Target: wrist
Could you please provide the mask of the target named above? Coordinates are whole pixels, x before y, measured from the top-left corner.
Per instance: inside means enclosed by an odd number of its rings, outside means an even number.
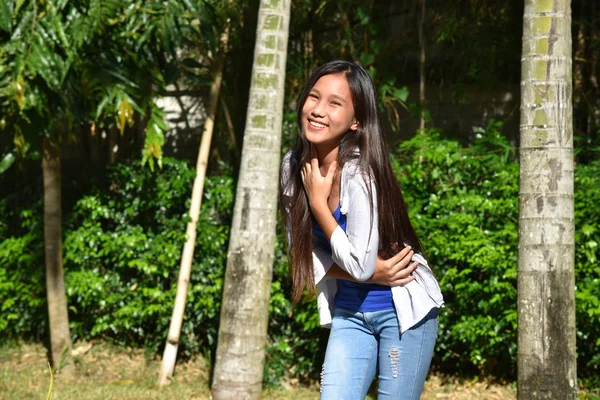
[[[379,280],[376,272],[372,273],[374,274],[365,282],[368,283],[382,285],[382,284]]]
[[[318,213],[319,214],[325,213],[325,212],[329,210],[328,205],[326,200],[318,200],[320,201],[315,201],[309,202],[309,203],[311,210],[315,216],[316,217]]]

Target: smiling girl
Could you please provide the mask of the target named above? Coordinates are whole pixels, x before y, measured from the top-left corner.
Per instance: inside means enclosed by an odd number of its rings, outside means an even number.
[[[287,226],[293,284],[293,299],[299,302],[305,289],[313,291],[316,286],[320,323],[331,329],[322,371],[321,399],[364,399],[378,370],[378,399],[419,399],[432,356],[437,334],[437,313],[444,303],[439,286],[421,253],[421,245],[408,217],[400,189],[391,167],[385,137],[378,117],[376,91],[368,73],[359,65],[344,61],[332,61],[318,68],[309,79],[299,99],[297,115],[299,130],[297,144],[284,157],[281,170],[281,187],[283,212]]]

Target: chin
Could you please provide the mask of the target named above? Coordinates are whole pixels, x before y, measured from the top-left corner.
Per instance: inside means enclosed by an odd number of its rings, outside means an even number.
[[[319,135],[311,134],[305,134],[305,136],[308,142],[316,145],[325,142],[322,137],[317,136]]]

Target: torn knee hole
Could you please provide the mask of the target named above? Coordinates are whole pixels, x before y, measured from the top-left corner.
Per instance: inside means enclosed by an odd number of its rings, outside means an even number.
[[[389,351],[388,356],[390,359],[390,364],[392,375],[393,378],[397,378],[398,374],[398,365],[400,356],[400,352],[398,348],[396,347],[391,347]]]

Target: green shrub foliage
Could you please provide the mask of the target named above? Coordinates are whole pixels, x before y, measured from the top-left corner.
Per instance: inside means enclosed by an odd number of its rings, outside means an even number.
[[[403,143],[393,157],[393,165],[402,186],[409,212],[448,302],[440,317],[440,327],[434,366],[446,372],[479,373],[514,378],[516,361],[516,289],[518,205],[518,165],[514,148],[498,133],[499,124],[494,122],[478,132],[476,141],[467,148],[433,130]],[[138,163],[109,166],[103,183],[79,198],[64,216],[64,260],[72,332],[75,339],[101,339],[160,352],[166,337],[173,305],[194,171],[184,162],[166,158],[163,169],[152,172]],[[20,195],[0,200],[0,341],[22,338],[43,340],[47,332],[43,263],[43,239],[41,201],[25,189]],[[180,354],[213,353],[216,340],[227,247],[235,187],[228,173],[209,178],[206,183],[180,349]],[[315,300],[307,299],[295,306],[291,305],[286,250],[280,225],[271,291],[269,339],[264,381],[274,385],[282,378],[317,379],[329,331],[319,328]],[[598,264],[600,235],[600,160],[591,164],[576,166],[576,281],[578,360],[580,377],[597,375],[600,364],[600,269]]]
[[[575,177],[575,194],[576,250],[575,254],[576,288],[575,294],[576,308],[578,370],[578,375],[595,379],[593,387],[600,387],[600,251],[599,247],[600,241],[600,158],[587,165],[577,165]]]
[[[73,314],[73,332],[76,337],[108,337],[120,343],[130,345],[143,345],[155,351],[164,343],[174,302],[179,265],[185,234],[191,186],[195,173],[184,161],[167,160],[161,172],[154,173],[136,163],[132,166],[120,165],[109,169],[109,189],[78,200],[70,219],[65,237],[65,265],[67,269],[67,292]],[[191,278],[186,318],[182,329],[181,342],[184,354],[199,350],[201,345],[212,345],[216,339],[218,318],[233,195],[231,177],[216,177],[207,179],[201,216],[198,222],[198,234]]]
[[[446,300],[446,307],[441,313],[437,355],[443,368],[465,370],[475,367],[485,373],[513,374],[516,355],[516,285],[518,226],[518,165],[515,160],[515,153],[498,131],[498,125],[492,122],[486,130],[480,130],[473,145],[464,149],[457,142],[443,139],[434,131],[421,135],[401,145],[399,154],[394,163],[415,228],[420,235],[425,251],[439,281]]]
[[[106,183],[77,201],[72,211],[64,217],[64,266],[72,334],[75,340],[98,338],[108,339],[124,345],[145,347],[155,352],[164,344],[174,302],[181,252],[183,247],[191,189],[195,171],[182,161],[166,158],[163,168],[155,173],[137,163],[130,165],[119,164],[108,168]],[[227,176],[207,178],[200,220],[185,319],[182,329],[181,354],[191,354],[214,344],[216,340],[220,299],[233,200],[233,180]],[[34,209],[20,209],[20,229],[10,232],[0,224],[0,297],[8,300],[2,302],[3,313],[0,317],[0,334],[3,338],[40,336],[45,334],[45,325],[36,326],[46,318],[43,270],[43,241],[41,204],[37,202]],[[19,219],[9,214],[12,222]]]
[[[45,280],[42,260],[44,255],[43,238],[43,220],[40,214],[42,202],[33,200],[32,193],[26,189],[22,195],[5,198],[0,200],[0,256],[0,342],[17,339],[24,336],[36,340],[42,340],[47,331],[47,318],[45,292]],[[12,206],[17,203],[21,206]]]

